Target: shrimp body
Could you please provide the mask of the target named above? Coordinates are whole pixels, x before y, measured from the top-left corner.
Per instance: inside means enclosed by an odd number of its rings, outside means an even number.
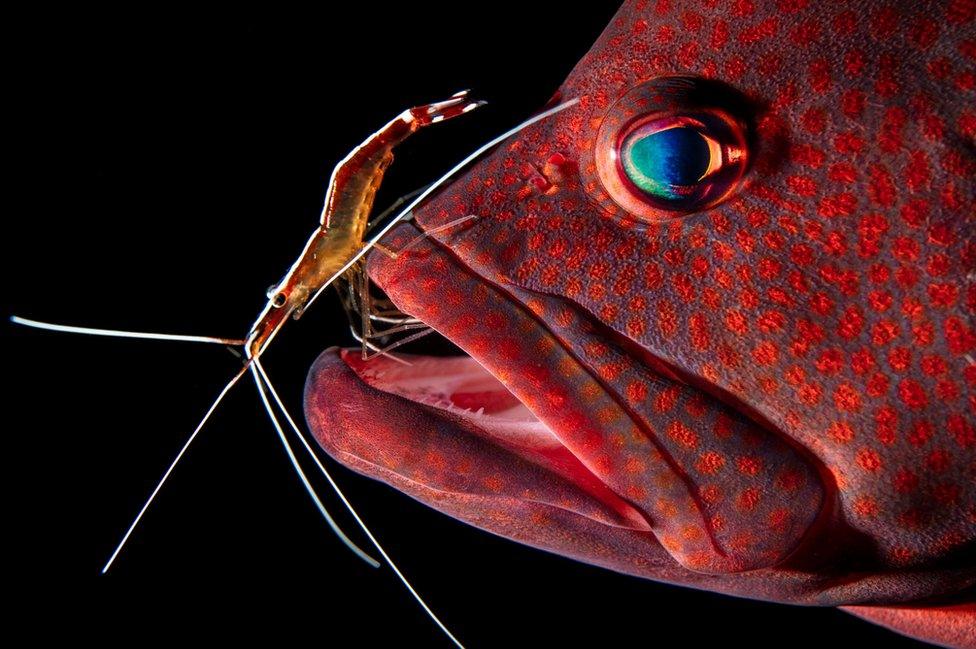
[[[444,101],[407,109],[368,138],[337,165],[331,177],[319,225],[313,232],[300,255],[280,283],[268,290],[269,301],[248,334],[245,348],[249,358],[258,356],[289,317],[299,318],[308,304],[323,288],[336,280],[363,249],[363,240],[376,195],[387,169],[393,161],[393,148],[422,128],[469,112],[483,103],[469,101],[465,90]]]

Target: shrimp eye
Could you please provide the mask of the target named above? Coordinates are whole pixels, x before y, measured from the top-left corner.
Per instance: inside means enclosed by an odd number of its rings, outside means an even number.
[[[691,77],[662,77],[638,86],[623,96],[608,112],[599,129],[595,152],[595,165],[601,184],[616,204],[636,216],[649,220],[667,220],[714,206],[730,196],[739,186],[749,159],[745,123],[722,106],[726,93],[703,92],[713,83]]]

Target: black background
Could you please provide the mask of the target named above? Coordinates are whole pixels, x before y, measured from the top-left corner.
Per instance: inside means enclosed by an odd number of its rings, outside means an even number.
[[[330,168],[353,146],[400,110],[469,87],[492,103],[469,117],[431,129],[402,147],[379,204],[436,177],[469,151],[542,106],[615,12],[615,4],[492,3],[400,3],[393,9],[365,2],[310,13],[238,9],[206,14],[165,9],[35,13],[10,19],[6,104],[16,113],[7,128],[13,142],[3,242],[5,312],[66,324],[241,337],[263,304],[263,290],[286,270],[316,224]],[[98,571],[163,469],[237,364],[221,347],[90,338],[19,329],[3,323],[5,357],[4,498],[9,618],[34,636],[138,643],[151,639],[237,641],[272,634],[285,645],[303,636],[327,646],[449,646],[386,568],[376,572],[353,558],[328,532],[290,468],[248,382],[233,392],[176,472],[108,577]],[[755,647],[804,646],[874,641],[891,647],[916,644],[831,609],[805,609],[740,600],[626,577],[518,546],[444,517],[383,486],[334,466],[339,481],[388,550],[437,612],[468,646],[750,645]],[[280,335],[265,364],[287,402],[298,412],[306,369],[324,346],[352,343],[332,294]],[[366,544],[322,482],[315,483],[348,532]]]

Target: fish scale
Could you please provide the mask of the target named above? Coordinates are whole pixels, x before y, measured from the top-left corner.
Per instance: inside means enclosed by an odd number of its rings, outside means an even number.
[[[823,146],[825,133],[802,127],[811,111],[823,111],[828,146],[813,170],[805,160],[780,162],[775,170],[754,174],[746,191],[712,213],[688,217],[704,228],[704,243],[682,228],[680,239],[665,238],[664,228],[612,229],[610,241],[599,242],[611,215],[593,207],[605,204],[597,182],[592,192],[563,190],[518,202],[483,181],[547,143],[570,140],[562,155],[577,153],[585,180],[593,151],[587,144],[608,101],[589,101],[592,118],[572,116],[540,124],[449,188],[440,199],[415,214],[424,228],[469,211],[482,217],[463,244],[444,234],[446,244],[492,266],[486,274],[496,281],[554,294],[573,294],[574,284],[588,287],[572,298],[619,333],[628,334],[628,304],[643,297],[649,305],[635,314],[647,331],[634,339],[660,356],[702,375],[754,406],[800,444],[814,452],[843,487],[839,493],[852,525],[878,541],[879,561],[899,565],[924,564],[970,542],[976,532],[976,483],[970,473],[974,456],[972,370],[966,354],[973,349],[973,286],[966,276],[974,268],[972,178],[955,167],[973,169],[965,132],[949,132],[949,124],[967,124],[973,109],[939,95],[923,81],[900,96],[891,84],[924,73],[925,65],[966,48],[962,30],[956,39],[949,32],[918,54],[893,61],[884,53],[906,43],[901,39],[882,42],[880,52],[848,44],[863,62],[855,76],[843,75],[842,57],[818,60],[817,75],[830,75],[829,92],[786,102],[765,119],[800,123],[795,145]],[[654,24],[667,25],[671,13],[640,13],[639,5],[628,5],[560,89],[561,96],[610,96],[646,77],[676,69],[670,47],[636,71],[620,62],[635,61],[653,44],[630,37],[636,21],[647,23],[640,33],[655,33]],[[868,103],[857,122],[827,108],[848,90],[866,86],[873,73],[885,99],[917,107],[926,96],[921,119],[903,125],[902,138],[916,143],[891,158],[884,140],[865,137],[872,129],[880,131],[891,106]],[[654,291],[636,282],[620,297],[606,287],[618,265],[611,255],[636,236],[644,247],[648,237],[681,249],[686,255],[670,260],[636,254],[627,259],[639,277],[652,267],[663,267],[664,284]],[[842,216],[823,209],[824,193],[835,191],[824,171],[842,162],[854,165],[866,190],[852,195],[857,203]],[[541,250],[557,248],[566,231],[583,241],[586,254],[568,269],[565,254],[517,257],[478,255],[504,239],[513,249],[526,249],[528,238],[539,235]],[[940,474],[926,473],[911,490],[892,490],[891,482],[901,468],[921,463],[920,451],[940,449],[952,457],[952,466]],[[793,61],[768,78],[744,70],[735,80],[749,93],[763,99],[798,81]],[[913,190],[890,179],[903,174],[918,150],[944,165],[939,176]],[[871,14],[838,10],[831,19],[850,30],[846,43],[870,42]],[[810,4],[770,32],[808,43],[821,42],[802,28],[818,10]],[[757,36],[740,48],[729,46],[708,52],[715,67],[768,47],[768,39]],[[501,212],[544,214],[559,227],[513,229],[493,216]],[[895,443],[873,435],[874,419],[888,407],[901,413]],[[872,217],[883,222],[874,246],[857,246],[851,231]],[[902,8],[899,20],[909,25],[952,8],[935,3],[930,7]],[[735,278],[731,286],[720,284],[714,274],[697,275],[690,260],[698,256]],[[922,356],[941,358],[948,367],[943,379],[917,371]],[[757,332],[757,318],[770,309],[786,321],[778,332]],[[843,357],[837,372],[822,372],[811,360],[830,349]],[[938,435],[913,447],[904,441],[914,426],[935,425]],[[937,256],[953,267],[934,278],[914,265]],[[745,334],[728,329],[721,311],[734,309],[749,321]],[[825,434],[834,421],[854,422],[857,435],[845,440]],[[878,326],[897,319],[897,335],[877,345],[872,335]],[[722,7],[707,7],[698,7],[705,25],[730,18]],[[784,217],[750,222],[745,216],[757,210],[775,215],[785,200],[792,206]],[[694,301],[708,290],[721,297],[712,311],[697,310]],[[799,173],[825,189],[811,196],[794,184]],[[887,310],[870,306],[870,298],[879,291],[893,302]],[[929,119],[942,124],[940,141],[920,129]],[[731,245],[733,257],[716,256],[708,241]],[[809,245],[814,262],[802,264],[790,254]],[[963,183],[969,187],[969,209],[956,205]],[[782,238],[777,250],[755,244],[771,235]],[[947,492],[946,497],[921,511],[933,490]],[[767,24],[758,6],[749,16],[754,25]],[[717,229],[718,222],[730,222],[734,239]],[[781,270],[762,273],[763,264],[772,258]],[[855,131],[861,138],[853,149],[844,143]],[[942,240],[933,237],[941,227],[950,231]],[[792,382],[777,377],[792,371]],[[809,55],[798,54],[800,68]],[[743,373],[745,363],[759,366]]]
[[[635,572],[654,578],[775,601],[840,605],[902,632],[962,647],[975,642],[974,603],[958,594],[976,583],[972,559],[976,537],[976,329],[976,240],[976,161],[976,3],[966,0],[841,2],[628,1],[558,90],[553,101],[577,97],[579,106],[522,131],[413,213],[416,225],[431,232],[426,258],[370,259],[370,271],[401,309],[435,327],[473,356],[544,420],[592,471],[646,515],[661,547],[641,546],[656,568]],[[629,211],[599,173],[613,154],[600,126],[627,123],[620,98],[671,75],[723,85],[747,107],[749,170],[725,201],[697,210],[645,215]],[[537,524],[534,545],[567,533],[563,523]],[[752,435],[717,437],[707,429],[729,419]],[[643,450],[614,455],[638,439],[630,429],[636,419],[645,423]],[[663,507],[647,494],[677,486],[686,493]],[[708,532],[701,511],[723,515],[729,532]],[[687,479],[668,482],[660,460],[667,453]],[[788,492],[775,471],[792,467],[795,492]],[[632,555],[622,552],[614,568],[633,573]],[[476,217],[460,229],[434,230],[469,214]],[[924,599],[962,597],[962,603],[926,606]],[[717,485],[728,500],[699,504]],[[583,559],[608,566],[608,556],[597,551]],[[560,420],[544,397],[558,395]],[[679,376],[678,397],[662,385]],[[582,554],[555,543],[548,548],[578,557]],[[751,567],[763,580],[732,572]],[[662,398],[675,400],[667,412],[656,408]],[[540,321],[553,340],[539,343]],[[559,375],[576,362],[573,379]],[[486,328],[488,313],[502,318]]]

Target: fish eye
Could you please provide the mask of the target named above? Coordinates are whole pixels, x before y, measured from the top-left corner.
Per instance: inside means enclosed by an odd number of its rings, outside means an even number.
[[[601,184],[615,204],[641,219],[656,221],[667,220],[703,210],[723,202],[739,188],[749,160],[746,123],[722,106],[726,92],[704,92],[711,83],[691,77],[662,77],[637,86],[622,97],[608,112],[599,129],[594,153],[596,170]]]
[[[272,301],[272,305],[276,308],[280,308],[284,306],[287,302],[287,297],[284,292],[280,292],[275,295]]]

